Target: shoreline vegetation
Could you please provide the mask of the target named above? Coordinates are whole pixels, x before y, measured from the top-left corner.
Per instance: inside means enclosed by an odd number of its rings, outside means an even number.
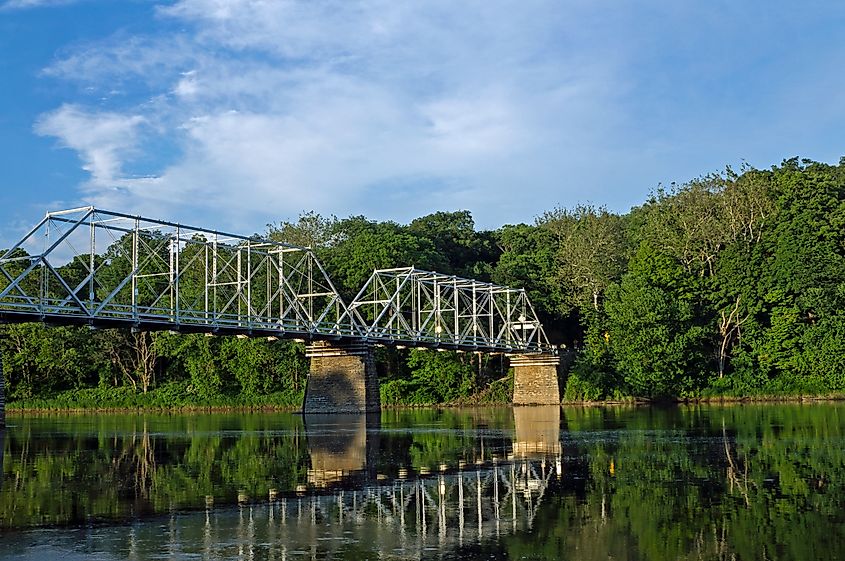
[[[767,170],[731,169],[655,190],[645,203],[621,215],[593,205],[551,209],[529,224],[505,225],[495,230],[477,230],[469,211],[437,212],[402,225],[354,216],[342,219],[307,212],[294,221],[269,224],[263,234],[275,240],[312,247],[344,298],[349,300],[374,269],[407,265],[526,289],[552,342],[560,347],[564,360],[559,379],[563,404],[839,400],[845,395],[845,158],[834,166],[795,158]],[[309,370],[303,344],[297,342],[62,327],[24,324],[0,326],[8,411],[54,410],[241,408],[298,410]],[[506,357],[406,349],[376,348],[382,406],[484,406],[509,403],[513,384]],[[129,240],[119,238],[101,256],[97,275],[122,279],[127,274],[123,247]],[[88,265],[75,258],[61,268],[63,278],[85,278]],[[8,280],[0,276],[0,292]]]
[[[63,414],[90,414],[99,413],[116,414],[149,413],[174,414],[189,413],[272,412],[302,414],[301,406],[260,404],[248,405],[200,405],[114,406],[80,407],[69,404],[44,400],[42,405],[20,405],[13,403],[7,406],[7,415],[16,416]],[[566,408],[603,407],[640,407],[671,406],[769,404],[828,403],[845,401],[845,392],[826,395],[767,396],[748,396],[738,397],[728,396],[693,399],[659,399],[633,398],[624,400],[562,401],[558,406]],[[434,404],[404,405],[402,404],[382,405],[382,411],[395,411],[425,409],[441,409],[460,410],[483,409],[493,407],[532,407],[531,405],[515,406],[510,403],[440,403]],[[554,407],[554,405],[542,405],[541,407]]]

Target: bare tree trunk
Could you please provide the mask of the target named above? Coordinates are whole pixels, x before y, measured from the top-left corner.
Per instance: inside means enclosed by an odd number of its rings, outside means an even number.
[[[143,392],[147,394],[154,372],[156,356],[154,349],[154,343],[150,334],[146,332],[133,333],[135,356],[135,367],[139,377]]]
[[[157,358],[154,347],[154,342],[148,332],[132,333],[129,339],[124,344],[119,336],[109,347],[112,357],[112,362],[132,385],[136,392],[139,385],[144,393],[148,392],[154,373],[155,363]]]
[[[739,319],[739,311],[741,296],[737,296],[736,300],[731,311],[727,315],[724,310],[721,313],[721,319],[719,325],[719,330],[721,338],[721,343],[718,356],[719,370],[719,378],[723,378],[728,356],[728,352],[735,335],[740,333],[741,325],[747,320],[749,316]]]

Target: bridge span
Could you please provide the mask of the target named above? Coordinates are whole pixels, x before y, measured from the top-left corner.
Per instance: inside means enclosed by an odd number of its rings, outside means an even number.
[[[312,249],[254,236],[243,236],[89,207],[50,212],[18,242],[0,254],[0,323],[41,322],[50,325],[85,325],[95,328],[128,328],[141,331],[167,330],[182,333],[294,339],[306,342],[311,365],[303,410],[310,413],[378,411],[379,405],[378,382],[374,368],[373,346],[385,345],[508,355],[515,370],[514,404],[560,403],[556,372],[558,358],[524,290],[409,267],[375,270],[350,304],[345,302]],[[2,419],[2,379],[0,375],[0,415]]]

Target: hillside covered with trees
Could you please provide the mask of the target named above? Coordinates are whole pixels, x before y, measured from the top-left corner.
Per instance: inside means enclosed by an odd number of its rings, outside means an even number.
[[[845,392],[845,158],[837,166],[793,159],[769,170],[729,170],[655,191],[645,203],[622,216],[593,205],[551,209],[531,224],[506,225],[495,231],[477,231],[469,211],[437,212],[403,225],[357,216],[341,219],[306,212],[296,221],[269,225],[265,234],[276,240],[313,247],[338,288],[350,299],[374,269],[405,265],[526,288],[552,339],[569,359],[559,379],[566,400],[775,395],[824,395]],[[308,371],[303,345],[295,342],[56,327],[26,324],[1,326],[7,397],[19,406],[250,405],[299,405]],[[510,392],[506,358],[383,348],[378,350],[383,403],[416,404],[507,401]]]

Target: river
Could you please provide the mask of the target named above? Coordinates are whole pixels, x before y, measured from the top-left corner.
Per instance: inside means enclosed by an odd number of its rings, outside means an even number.
[[[585,560],[770,559],[845,559],[845,408],[842,404],[717,406],[389,410],[377,416],[305,416],[281,413],[12,415],[0,437],[0,559],[204,560],[387,559],[573,559]]]

